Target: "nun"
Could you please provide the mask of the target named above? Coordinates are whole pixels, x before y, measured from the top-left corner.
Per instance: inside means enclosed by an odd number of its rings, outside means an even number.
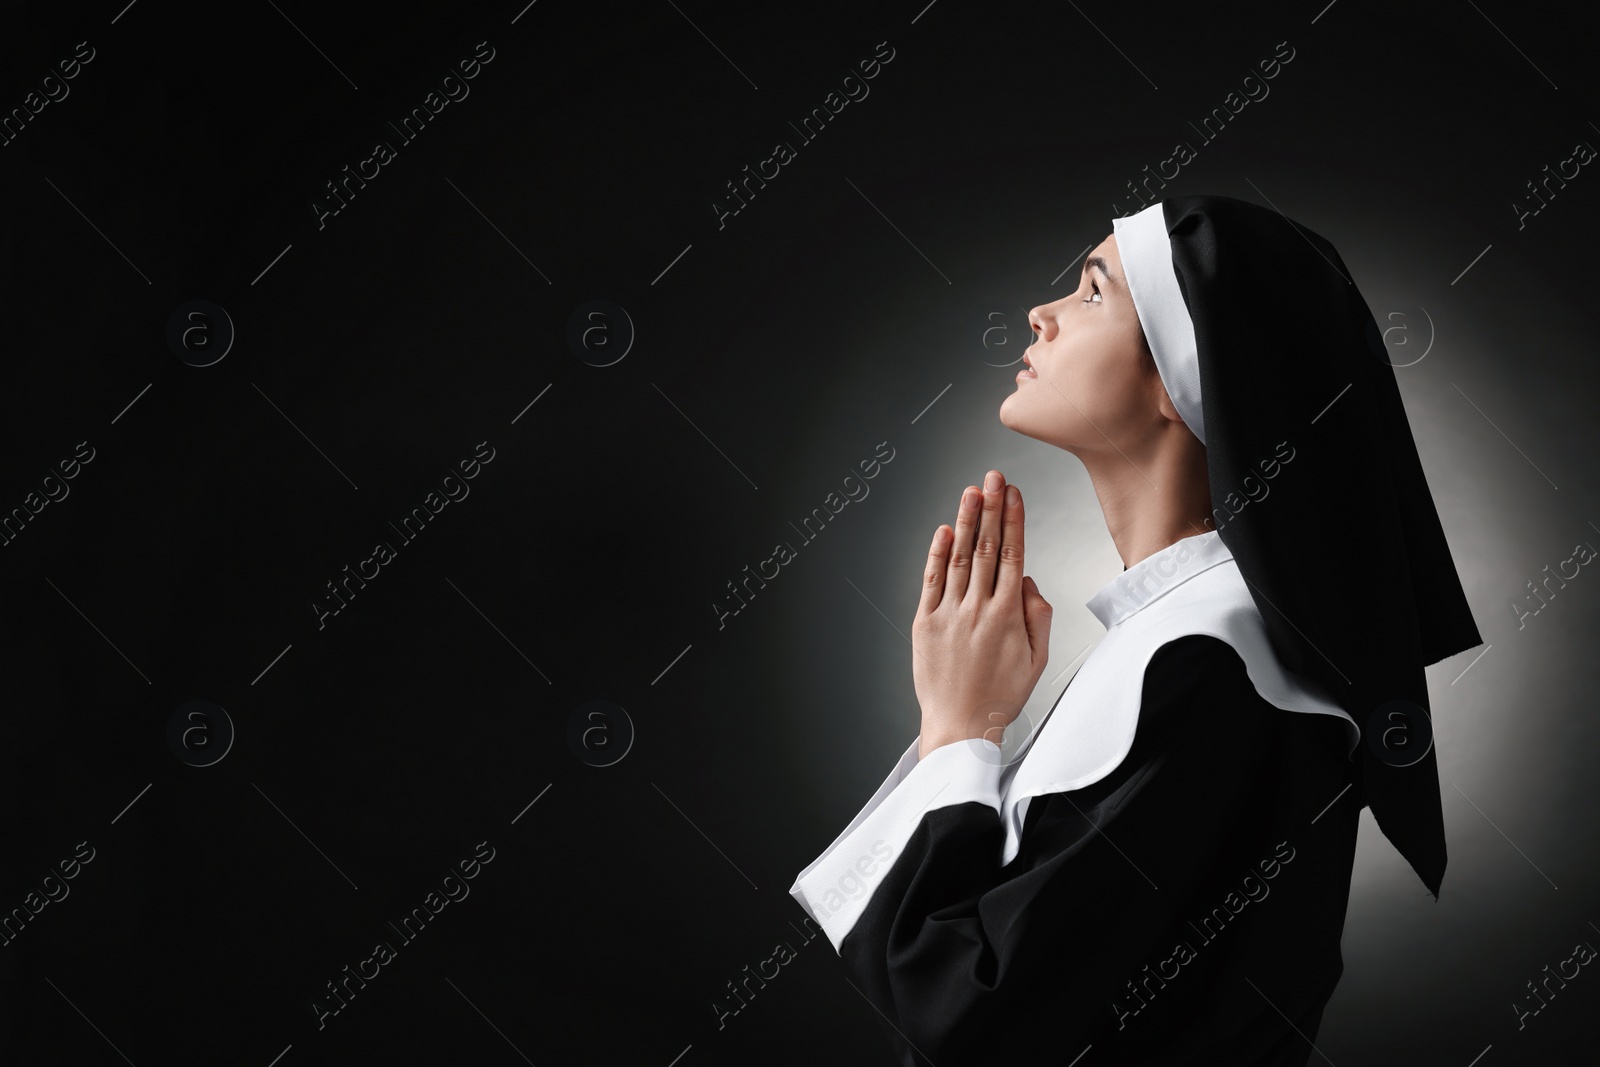
[[[1074,291],[1029,312],[1035,338],[999,415],[1008,428],[1071,453],[1084,464],[1124,568],[1086,602],[1106,632],[1037,725],[1020,714],[1046,666],[1052,609],[1024,569],[1024,505],[998,470],[964,491],[954,523],[934,531],[913,630],[913,670],[922,728],[864,808],[794,882],[789,893],[828,936],[854,984],[882,1017],[895,1062],[950,1067],[1020,1063],[1304,1065],[1311,1059],[1324,1009],[1344,969],[1340,949],[1362,807],[1437,900],[1447,857],[1425,667],[1481,643],[1440,524],[1376,321],[1332,243],[1277,211],[1227,196],[1170,197],[1123,218],[1085,260]]]

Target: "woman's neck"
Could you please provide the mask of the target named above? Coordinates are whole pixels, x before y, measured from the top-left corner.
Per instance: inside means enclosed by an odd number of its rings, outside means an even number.
[[[1173,432],[1144,454],[1130,457],[1114,449],[1080,456],[1090,477],[1115,546],[1125,565],[1129,567],[1183,538],[1210,531],[1212,518],[1206,450],[1187,428],[1177,423]]]

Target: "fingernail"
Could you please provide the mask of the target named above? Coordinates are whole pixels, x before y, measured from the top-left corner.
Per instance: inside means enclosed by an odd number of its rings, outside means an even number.
[[[1006,491],[1005,500],[1006,506],[1016,506],[1020,501],[1020,493],[1016,486],[1012,485],[1008,485]]]
[[[991,492],[999,490],[1001,483],[1001,477],[999,473],[991,470],[986,476],[984,485],[985,491]]]

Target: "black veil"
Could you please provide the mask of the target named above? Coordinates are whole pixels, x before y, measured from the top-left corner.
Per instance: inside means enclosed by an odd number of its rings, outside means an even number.
[[[1447,859],[1424,667],[1481,642],[1425,479],[1395,378],[1375,319],[1332,243],[1277,211],[1230,197],[1191,194],[1149,206],[1148,233],[1163,219],[1182,308],[1161,300],[1172,289],[1156,243],[1134,249],[1119,238],[1119,251],[1146,334],[1169,392],[1198,391],[1204,419],[1186,419],[1206,446],[1214,525],[1240,568],[1283,666],[1323,684],[1363,729],[1358,785],[1380,828],[1437,897]]]

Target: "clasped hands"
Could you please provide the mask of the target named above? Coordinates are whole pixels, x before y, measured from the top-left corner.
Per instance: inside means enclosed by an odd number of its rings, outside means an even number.
[[[1052,609],[1031,577],[1024,577],[1024,511],[1019,490],[1006,484],[1000,471],[990,470],[981,489],[970,485],[964,490],[954,529],[943,523],[935,531],[925,571],[921,597],[912,629],[914,687],[922,712],[919,759],[943,745],[978,737],[1001,745],[1005,729],[1017,717],[1038,682],[1047,662]]]

